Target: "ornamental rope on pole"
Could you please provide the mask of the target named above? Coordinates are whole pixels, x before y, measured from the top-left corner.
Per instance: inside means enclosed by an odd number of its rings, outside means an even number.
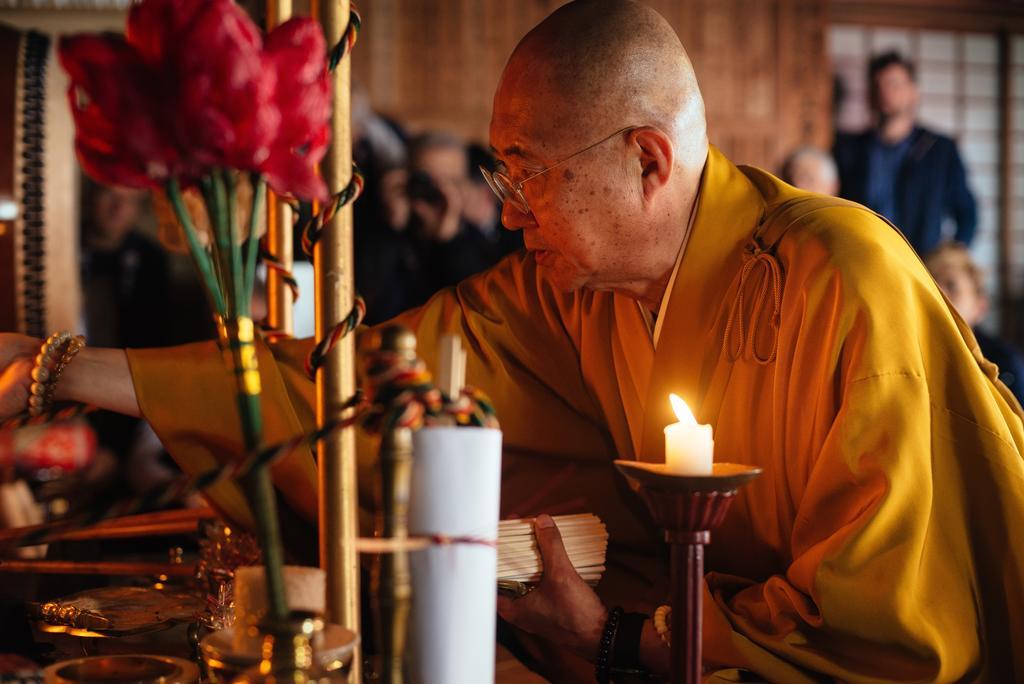
[[[356,541],[358,534],[358,502],[355,436],[353,430],[337,430],[318,442],[319,516],[320,561],[327,578],[326,604],[328,619],[356,632],[360,631],[359,562]],[[349,55],[359,28],[358,16],[347,0],[312,0],[312,14],[320,23],[331,51],[332,85],[331,143],[321,164],[321,173],[332,196],[336,197],[353,183],[350,113],[351,80]],[[347,204],[332,207],[328,220],[321,221],[313,249],[316,299],[316,339],[320,341],[333,336],[333,331],[347,320],[355,306],[351,201],[356,193],[350,193]],[[324,426],[340,418],[347,398],[355,393],[355,354],[354,335],[344,335],[334,342],[316,371],[317,426]],[[361,654],[358,646],[353,658],[352,681],[361,681]]]

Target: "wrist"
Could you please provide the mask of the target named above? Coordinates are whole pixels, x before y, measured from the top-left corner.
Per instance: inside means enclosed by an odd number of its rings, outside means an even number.
[[[580,642],[576,645],[575,650],[583,657],[590,661],[595,660],[595,655],[598,651],[602,635],[609,618],[610,612],[605,606],[601,605],[601,611],[589,625],[584,628]]]
[[[74,363],[68,366],[63,378],[56,388],[55,398],[62,401],[70,401],[93,405],[99,408],[135,417],[141,416],[126,352],[122,349],[86,347],[78,356]]]
[[[95,397],[90,395],[88,388],[90,382],[95,390],[97,374],[90,372],[90,368],[96,366],[97,358],[112,350],[98,347],[83,347],[76,357],[74,364],[69,364],[53,391],[53,398],[59,401],[76,401],[80,403],[94,403]]]
[[[74,336],[69,331],[53,332],[41,346],[35,358],[31,373],[30,394],[27,405],[29,415],[38,416],[49,410],[56,398],[56,390],[66,369],[85,344],[83,336]]]
[[[594,658],[595,668],[595,678],[598,684],[608,684],[610,680],[614,645],[623,611],[621,607],[615,607],[610,611],[604,624]]]
[[[671,668],[671,652],[669,647],[658,631],[653,620],[649,619],[644,623],[640,641],[639,658],[641,666],[650,672],[659,675],[668,676]]]
[[[70,364],[65,368],[63,373],[59,382],[55,384],[53,391],[53,399],[60,402],[73,401],[78,401],[72,388],[75,384],[75,379],[78,375],[77,371],[80,364],[91,350],[84,348],[77,354],[76,364]]]

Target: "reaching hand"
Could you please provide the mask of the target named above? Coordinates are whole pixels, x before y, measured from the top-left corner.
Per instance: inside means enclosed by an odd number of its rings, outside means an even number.
[[[594,659],[608,612],[592,588],[580,578],[566,552],[558,529],[550,516],[542,515],[535,520],[535,532],[543,563],[544,575],[536,588],[524,597],[516,599],[499,596],[497,606],[500,616],[515,626],[569,648],[588,659]]]
[[[30,373],[33,365],[33,358],[38,352],[42,342],[38,339],[14,333],[0,333],[0,422],[21,413],[26,409],[31,381]]]

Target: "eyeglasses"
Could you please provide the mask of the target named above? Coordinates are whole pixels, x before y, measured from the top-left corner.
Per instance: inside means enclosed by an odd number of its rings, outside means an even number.
[[[490,171],[482,165],[479,168],[488,185],[503,204],[509,202],[519,211],[526,214],[533,213],[522,189],[523,185],[528,181],[544,174],[558,166],[587,151],[611,139],[620,134],[635,128],[634,125],[620,129],[547,167],[530,175],[518,182],[514,182],[505,171],[500,170]],[[504,169],[504,165],[499,162],[500,167]]]

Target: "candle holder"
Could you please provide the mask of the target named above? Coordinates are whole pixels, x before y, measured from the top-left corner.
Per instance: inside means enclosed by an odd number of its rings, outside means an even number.
[[[381,554],[376,565],[372,586],[376,599],[380,653],[380,681],[384,684],[400,684],[407,679],[405,661],[412,586],[408,552],[404,546],[399,546],[393,552]],[[392,425],[383,430],[378,464],[379,486],[376,492],[379,513],[377,527],[378,537],[403,541],[408,538],[408,506],[410,493],[413,455],[412,429],[398,425]],[[380,346],[382,352],[399,355],[409,362],[416,360],[416,337],[409,329],[393,324],[382,331]]]
[[[664,530],[666,542],[670,545],[671,597],[673,632],[671,643],[671,681],[675,684],[698,684],[702,678],[702,656],[701,651],[703,561],[704,546],[710,542],[710,532],[721,523],[738,489],[761,474],[761,469],[753,466],[727,463],[714,463],[712,473],[708,475],[685,475],[669,470],[665,464],[617,460],[614,464],[643,498],[656,522]]]

